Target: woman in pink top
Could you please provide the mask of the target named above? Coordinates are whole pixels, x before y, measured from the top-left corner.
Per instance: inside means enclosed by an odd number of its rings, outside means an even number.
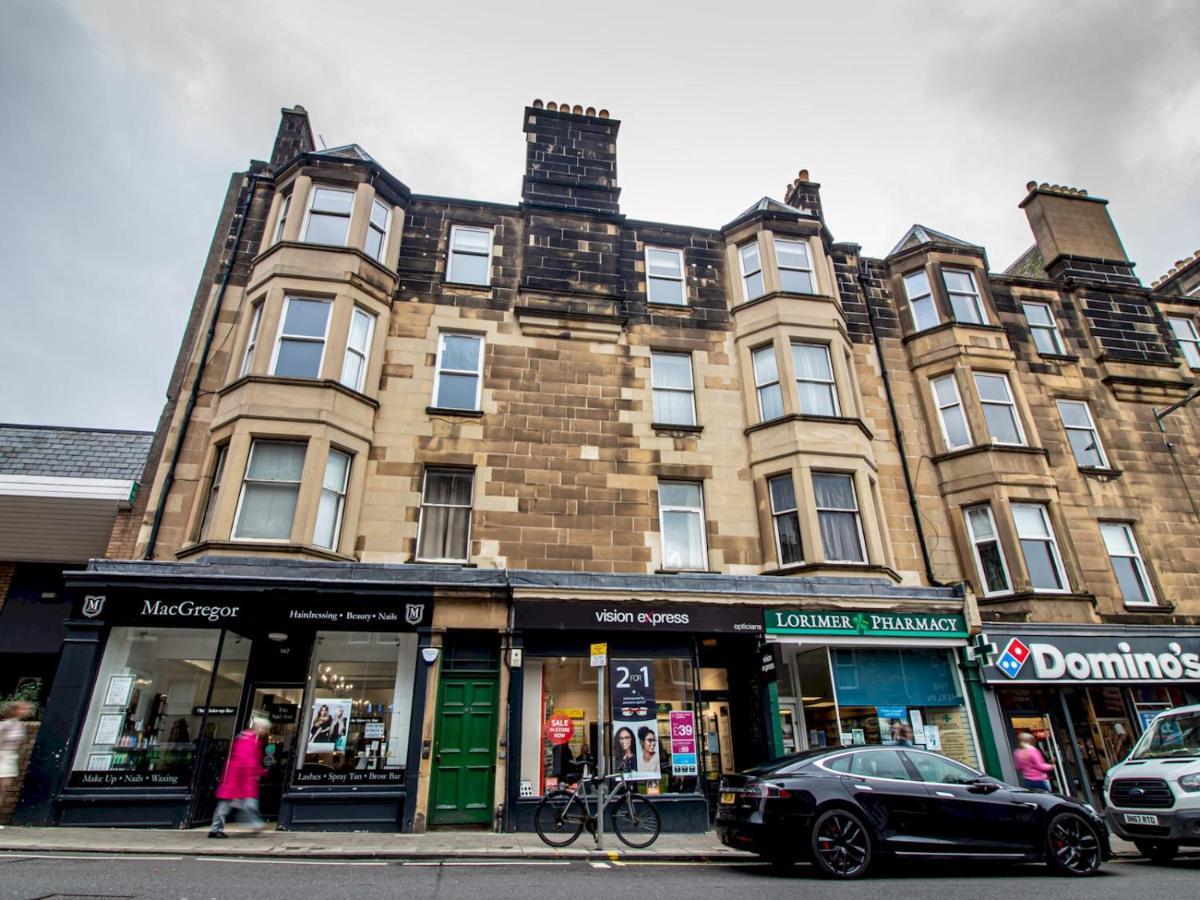
[[[1014,763],[1023,785],[1027,788],[1051,791],[1052,788],[1047,776],[1053,770],[1053,766],[1047,762],[1036,745],[1033,735],[1027,732],[1023,732],[1017,735],[1018,747],[1014,752]]]

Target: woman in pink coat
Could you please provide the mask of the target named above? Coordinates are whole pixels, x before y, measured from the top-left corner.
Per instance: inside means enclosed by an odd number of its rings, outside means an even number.
[[[262,830],[265,824],[258,811],[259,782],[265,772],[262,762],[263,749],[262,742],[269,730],[268,719],[256,716],[251,719],[249,727],[238,734],[232,743],[223,775],[216,792],[218,801],[208,836],[212,838],[228,838],[224,828],[227,818],[233,808],[242,810],[255,834]]]
[[[1052,787],[1048,779],[1049,773],[1053,771],[1053,766],[1047,762],[1038,748],[1032,733],[1023,732],[1017,735],[1018,747],[1014,752],[1014,763],[1023,785],[1027,788],[1051,791]]]

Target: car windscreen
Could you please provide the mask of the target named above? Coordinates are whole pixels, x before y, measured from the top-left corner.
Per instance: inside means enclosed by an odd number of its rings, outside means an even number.
[[[812,758],[829,754],[829,748],[823,748],[790,754],[770,760],[759,765],[745,770],[744,774],[757,776],[782,773],[787,771],[796,765]]]
[[[1129,759],[1140,760],[1172,758],[1200,757],[1200,711],[1176,715],[1164,714],[1156,718],[1134,748]]]

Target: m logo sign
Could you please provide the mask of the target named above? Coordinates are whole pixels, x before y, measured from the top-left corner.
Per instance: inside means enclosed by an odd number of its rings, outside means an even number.
[[[84,616],[90,618],[95,618],[101,614],[106,600],[106,595],[86,595],[84,598],[81,611]]]
[[[406,604],[405,613],[405,619],[408,624],[412,625],[416,625],[423,619],[425,608],[424,604],[414,603]]]

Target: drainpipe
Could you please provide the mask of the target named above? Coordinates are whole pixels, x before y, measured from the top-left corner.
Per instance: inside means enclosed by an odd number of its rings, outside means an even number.
[[[900,459],[902,470],[927,579],[932,586],[944,586],[934,575],[925,535],[921,520],[921,514],[908,463],[906,450],[896,409],[885,355],[879,339],[876,320],[870,299],[868,279],[869,275],[866,261],[860,257],[858,262],[857,277],[866,308],[870,329],[879,358],[886,398]]]
[[[166,503],[200,392],[200,387],[214,339],[223,299],[230,280],[248,214],[258,181],[266,180],[262,176],[247,172],[248,183],[245,197],[235,214],[237,224],[232,247],[227,256],[200,358],[197,372],[191,388],[181,425],[159,496],[149,537],[143,558],[151,561],[165,511]]]

